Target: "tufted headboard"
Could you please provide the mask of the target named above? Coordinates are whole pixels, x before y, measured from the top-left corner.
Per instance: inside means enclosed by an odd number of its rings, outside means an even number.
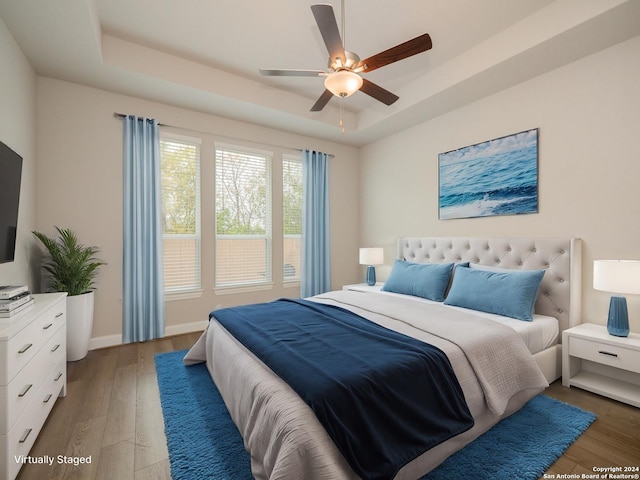
[[[582,323],[581,316],[581,240],[577,238],[520,238],[444,237],[404,237],[397,240],[397,257],[416,263],[468,262],[514,269],[542,269],[547,270],[542,280],[534,312],[558,318],[561,331]]]

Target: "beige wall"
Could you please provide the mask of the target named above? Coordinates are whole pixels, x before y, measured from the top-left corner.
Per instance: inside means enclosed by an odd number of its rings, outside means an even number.
[[[592,290],[592,265],[594,259],[619,258],[640,260],[640,141],[640,37],[629,41],[546,74],[367,146],[361,149],[361,243],[385,248],[386,266],[377,270],[383,278],[389,271],[395,252],[394,244],[396,237],[405,235],[448,236],[574,236],[584,239],[583,278],[583,305],[584,321],[605,324],[610,294]],[[438,154],[479,142],[536,127],[539,131],[539,214],[438,221]],[[640,334],[640,296],[628,296],[632,330]]]
[[[0,104],[4,105],[0,122],[0,137],[25,158],[24,165],[16,263],[0,265],[0,283],[26,282],[35,286],[32,229],[53,233],[53,225],[72,227],[84,243],[99,245],[108,264],[99,275],[93,345],[114,341],[121,333],[122,124],[112,116],[115,111],[155,117],[164,123],[185,128],[179,132],[209,132],[207,141],[245,139],[258,146],[271,145],[314,148],[336,154],[331,163],[333,270],[333,288],[360,280],[364,272],[357,264],[357,247],[384,245],[387,264],[377,270],[383,280],[389,270],[397,236],[408,235],[577,236],[584,239],[583,320],[604,324],[609,294],[592,290],[592,260],[599,258],[640,259],[639,189],[640,151],[638,113],[640,109],[640,41],[639,37],[399,133],[357,149],[37,76],[0,20]],[[540,212],[534,215],[439,221],[437,209],[437,153],[535,127],[540,128]],[[203,297],[167,303],[167,326],[175,332],[202,321],[214,307],[265,300],[293,293],[279,284],[272,291],[234,295],[217,295],[213,293],[212,244],[203,245]],[[640,332],[640,297],[628,297],[633,331]]]
[[[213,205],[213,144],[217,140],[233,143],[237,139],[246,139],[250,146],[272,150],[277,157],[283,153],[299,153],[291,148],[311,148],[334,154],[330,164],[332,256],[332,288],[356,281],[358,274],[357,255],[359,227],[359,167],[357,149],[155,103],[49,78],[38,77],[37,87],[38,215],[37,228],[52,234],[54,225],[72,228],[83,243],[101,247],[101,257],[109,264],[101,270],[97,283],[96,305],[92,346],[115,343],[121,334],[122,216],[122,120],[113,117],[114,112],[154,117],[164,124],[182,127],[172,132],[202,137],[202,205]],[[216,307],[271,300],[284,296],[299,296],[299,288],[285,288],[281,282],[275,282],[272,290],[222,295],[213,292],[213,232],[203,232],[202,257],[203,293],[201,297],[167,302],[166,321],[169,333],[176,333],[206,322],[209,312]],[[274,265],[282,264],[282,245],[274,246]],[[276,195],[273,199],[273,210],[281,209],[282,197]],[[273,169],[274,178],[281,174],[280,170]]]
[[[35,163],[35,109],[36,74],[0,18],[0,140],[23,157],[23,163],[15,262],[0,264],[0,285],[15,284],[33,284],[35,275],[30,267],[34,242],[31,232],[35,227],[36,218]]]

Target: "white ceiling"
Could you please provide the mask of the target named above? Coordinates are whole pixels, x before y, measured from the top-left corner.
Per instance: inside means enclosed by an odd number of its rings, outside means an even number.
[[[427,32],[432,36],[433,49],[367,74],[367,78],[401,97],[393,106],[386,106],[360,92],[344,100],[345,136],[338,127],[340,101],[334,97],[322,113],[308,111],[323,90],[322,78],[261,77],[258,68],[326,69],[328,55],[309,6],[318,0],[0,0],[0,16],[39,75],[52,77],[177,106],[349,144],[361,145],[438,115],[640,34],[640,0],[346,0],[346,48],[364,58]],[[340,26],[340,0],[331,0]]]

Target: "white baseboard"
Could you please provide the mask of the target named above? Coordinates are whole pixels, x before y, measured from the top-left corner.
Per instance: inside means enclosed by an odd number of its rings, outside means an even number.
[[[89,344],[89,350],[94,350],[123,344],[122,343],[122,335],[110,335],[106,336],[91,338]]]
[[[205,320],[203,321],[174,325],[170,325],[165,328],[165,336],[172,336],[201,331],[205,330],[209,322]],[[89,350],[92,350],[115,346],[123,344],[121,334],[90,338]]]

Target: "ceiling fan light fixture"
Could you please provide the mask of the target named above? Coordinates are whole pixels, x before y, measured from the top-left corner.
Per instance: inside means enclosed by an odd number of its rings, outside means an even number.
[[[331,4],[319,4],[311,5],[311,10],[329,55],[328,64],[328,71],[312,70],[304,70],[260,69],[261,75],[278,76],[302,76],[325,77],[325,89],[312,107],[311,112],[320,112],[334,95],[342,99],[349,96],[359,90],[386,105],[392,105],[399,97],[370,81],[362,78],[359,74],[366,73],[426,51],[432,48],[432,43],[430,35],[426,33],[369,57],[361,61],[358,55],[345,49],[345,43],[344,39],[345,29],[344,0],[341,1],[342,36]]]
[[[345,70],[334,72],[326,77],[324,82],[325,88],[336,96],[344,98],[350,96],[361,88],[364,80],[357,74],[353,72]]]

